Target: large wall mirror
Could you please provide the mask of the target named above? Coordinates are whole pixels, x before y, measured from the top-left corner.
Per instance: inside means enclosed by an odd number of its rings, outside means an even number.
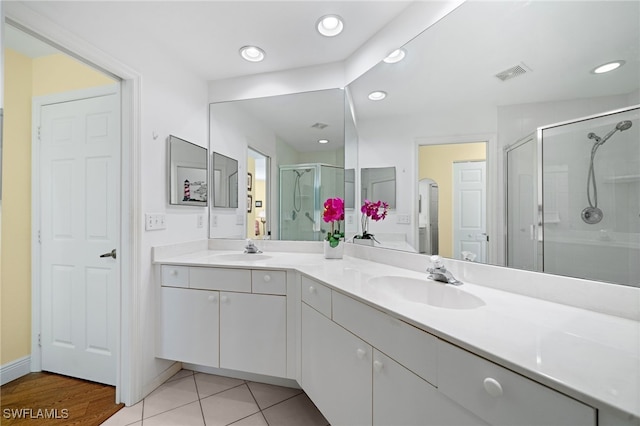
[[[169,186],[170,204],[174,205],[191,206],[207,206],[208,194],[207,162],[208,158],[207,149],[187,141],[171,135],[168,140],[169,148]]]
[[[210,150],[239,159],[238,171],[241,177],[239,188],[239,205],[237,209],[223,209],[214,205],[210,213],[210,238],[265,238],[295,240],[321,240],[326,232],[326,226],[321,217],[324,199],[331,197],[344,197],[345,123],[345,90],[332,89],[312,92],[210,104]],[[255,154],[259,152],[261,157],[268,158],[266,169],[257,173]],[[268,188],[261,187],[266,182]]]
[[[640,2],[606,1],[536,2],[467,2],[404,46],[405,59],[396,63],[381,62],[349,85],[358,131],[357,163],[360,169],[395,166],[398,192],[395,212],[371,231],[378,237],[385,233],[402,236],[408,250],[427,253],[447,249],[447,256],[457,258],[638,286],[638,274],[633,276],[633,263],[637,263],[640,246],[640,169],[638,151],[640,123],[638,115],[630,110],[619,116],[604,113],[640,104]],[[554,238],[572,243],[573,253],[585,253],[585,247],[608,245],[625,248],[617,252],[622,261],[600,263],[597,276],[583,276],[576,256],[566,259],[572,266],[549,268],[551,262],[545,260],[543,238],[552,229]],[[607,205],[608,216],[597,224],[586,224],[579,215],[588,206],[587,187],[591,150],[598,139],[603,140],[613,131],[610,141],[599,149],[595,161],[600,209],[612,193],[624,194],[622,205]],[[566,121],[579,123],[568,136],[555,138],[567,157],[536,158],[537,129]],[[466,186],[456,194],[463,204],[474,208],[463,208],[458,216],[446,206],[456,183],[444,185],[433,171],[446,164],[448,176],[454,176],[454,168],[460,169],[458,183],[484,186],[484,196]],[[535,143],[520,161],[526,168],[504,175],[508,149],[529,136]],[[526,253],[516,254],[517,263],[509,264],[507,242],[514,240],[516,232],[532,241]],[[471,237],[461,249],[450,248],[455,230],[444,232],[444,222],[462,225],[463,234]],[[424,210],[430,207],[436,209],[430,217],[440,221],[439,244],[427,238],[431,224]],[[507,210],[532,216],[527,224],[506,224]],[[601,75],[593,71],[598,66],[613,60],[624,60],[622,67]],[[386,91],[386,99],[374,102],[367,98],[372,91]],[[538,202],[539,184],[556,197]],[[506,188],[519,188],[520,194],[512,198],[506,207]],[[577,199],[575,208],[562,204],[566,193]],[[435,153],[451,144],[460,148],[443,156]],[[409,225],[393,218],[393,214],[411,216]],[[434,146],[433,154],[421,154],[421,147]],[[534,217],[538,210],[546,213],[539,224]],[[611,269],[625,268],[627,280]],[[467,232],[466,224],[479,225],[486,225]],[[609,117],[598,120],[582,120],[591,116]],[[463,148],[462,143],[482,148]],[[570,250],[555,248],[554,253]],[[521,258],[534,255],[541,259]]]

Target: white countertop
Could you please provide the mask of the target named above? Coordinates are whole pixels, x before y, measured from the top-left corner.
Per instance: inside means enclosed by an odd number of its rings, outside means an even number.
[[[324,283],[336,290],[380,309],[437,336],[595,407],[612,409],[625,417],[632,416],[634,421],[640,422],[640,322],[555,303],[470,283],[457,287],[482,299],[486,305],[471,309],[446,309],[389,297],[367,282],[369,278],[380,276],[402,276],[427,280],[427,274],[347,256],[339,260],[326,260],[321,253],[266,252],[267,258],[258,260],[230,261],[218,255],[238,253],[238,251],[204,250],[178,256],[155,259],[155,263],[196,266],[218,266],[259,269],[292,269]]]

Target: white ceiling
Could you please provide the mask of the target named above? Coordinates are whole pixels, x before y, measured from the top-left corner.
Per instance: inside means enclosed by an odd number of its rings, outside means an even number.
[[[426,114],[435,110],[454,110],[462,103],[484,107],[628,93],[639,88],[640,80],[640,1],[468,1],[407,45],[407,60],[395,65],[380,64],[350,85],[358,118],[374,119],[381,116]],[[148,55],[158,53],[172,56],[204,79],[214,80],[344,61],[407,7],[408,1],[265,1],[238,1],[163,1],[122,2],[114,1],[68,2],[50,1],[25,3],[92,44]],[[299,133],[328,112],[319,110],[315,119],[308,108],[297,107],[278,115],[279,134],[291,130],[290,140],[308,140]],[[345,19],[345,32],[332,40],[322,37],[315,30],[315,21],[326,13],[338,13]],[[237,50],[245,44],[257,44],[266,50],[267,60],[259,64],[248,63],[240,58]],[[594,67],[612,59],[625,59],[628,63],[618,71],[600,77],[588,72]],[[502,83],[494,74],[523,63],[528,73]],[[370,90],[385,90],[390,94],[385,101],[376,103],[365,100]],[[271,114],[284,111],[285,105],[262,105]]]
[[[471,1],[462,5],[408,44],[406,59],[398,64],[381,63],[351,84],[357,117],[371,119],[395,115],[423,115],[433,111],[454,111],[464,105],[479,108],[624,94],[638,90],[640,83],[640,1],[582,1]],[[596,75],[590,72],[596,66],[617,59],[627,60],[623,67],[608,74]],[[495,75],[516,65],[522,65],[528,72],[507,81],[500,81]],[[370,102],[366,97],[371,90],[388,91],[388,97],[382,102]]]
[[[205,80],[215,80],[261,73],[285,70],[343,61],[405,9],[412,1],[387,0],[333,1],[214,1],[29,1],[24,4],[96,46],[107,46],[116,51],[132,51],[142,55],[157,52],[169,55]],[[344,19],[345,29],[339,36],[331,38],[321,36],[315,29],[316,21],[325,14],[338,14]],[[257,45],[266,51],[266,59],[260,63],[248,63],[240,57],[238,50],[244,45]]]

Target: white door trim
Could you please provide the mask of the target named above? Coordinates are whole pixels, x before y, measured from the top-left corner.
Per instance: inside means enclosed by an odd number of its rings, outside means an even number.
[[[116,389],[116,401],[131,405],[137,402],[143,397],[142,376],[142,349],[139,336],[142,322],[138,301],[140,296],[139,287],[141,280],[141,241],[142,237],[141,200],[141,75],[116,59],[32,10],[21,2],[3,2],[4,16],[14,24],[31,33],[52,43],[63,51],[121,79],[121,126],[122,138],[121,161],[121,181],[128,184],[122,185],[121,198],[121,298],[120,303],[121,317],[120,350]],[[38,324],[32,318],[32,324]]]

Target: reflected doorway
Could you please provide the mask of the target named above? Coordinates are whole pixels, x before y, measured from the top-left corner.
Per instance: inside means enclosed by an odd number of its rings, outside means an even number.
[[[443,257],[486,263],[487,256],[486,209],[486,159],[487,142],[471,142],[469,143],[451,143],[424,145],[418,146],[418,176],[419,218],[418,233],[420,252],[427,254],[438,254]],[[476,166],[480,164],[484,166],[479,172],[475,166],[471,170],[464,170],[466,165]],[[428,189],[430,183],[437,183],[437,202],[435,202],[435,188]],[[474,188],[466,187],[472,177]],[[480,184],[476,178],[478,173],[482,174]],[[461,235],[467,236],[471,234],[469,238],[462,239]],[[473,229],[467,229],[469,224],[473,224]]]
[[[271,233],[269,209],[270,204],[269,199],[269,170],[270,158],[252,148],[248,148],[247,165],[247,199],[246,203],[247,213],[247,221],[246,238],[251,239],[270,239]]]

